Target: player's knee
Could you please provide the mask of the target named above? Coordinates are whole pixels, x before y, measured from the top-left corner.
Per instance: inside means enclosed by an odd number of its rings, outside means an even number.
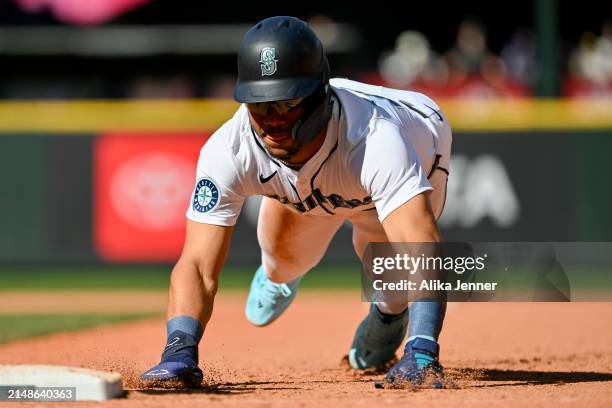
[[[306,273],[318,264],[319,259],[310,259],[306,257],[301,257],[290,254],[284,254],[288,256],[279,256],[279,254],[275,252],[266,252],[262,251],[262,261],[266,274],[272,281],[279,282],[283,282],[291,280]]]

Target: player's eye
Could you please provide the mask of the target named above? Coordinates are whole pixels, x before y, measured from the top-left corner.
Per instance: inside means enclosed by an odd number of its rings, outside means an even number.
[[[254,114],[262,115],[266,115],[269,109],[271,108],[275,110],[280,114],[284,114],[293,110],[297,108],[304,99],[305,98],[296,98],[296,99],[277,101],[269,102],[251,103],[247,104],[249,111]]]

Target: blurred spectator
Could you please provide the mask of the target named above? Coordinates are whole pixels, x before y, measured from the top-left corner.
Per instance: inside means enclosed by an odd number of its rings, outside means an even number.
[[[404,87],[415,81],[425,74],[428,80],[434,82],[445,82],[448,75],[448,70],[445,63],[439,57],[430,47],[429,41],[422,33],[415,31],[404,31],[397,38],[394,50],[383,54],[379,61],[379,70],[382,78],[392,86],[397,87]]]
[[[531,86],[535,84],[537,69],[535,41],[532,32],[524,28],[518,28],[505,46],[503,47],[500,55],[508,70],[508,74],[511,79],[519,82],[525,85]]]
[[[486,33],[483,25],[476,17],[466,17],[460,24],[458,28],[456,42],[450,50],[445,53],[445,58],[450,68],[451,76],[451,81],[460,81],[468,75],[478,74],[486,57],[492,56],[487,48],[486,39]]]
[[[488,49],[486,31],[484,26],[479,18],[472,16],[468,16],[459,24],[456,41],[453,47],[444,54],[449,67],[449,85],[454,97],[455,96],[484,98],[489,97],[501,97],[528,96],[528,88],[522,84],[514,81],[508,74],[507,66],[503,60]]]
[[[571,52],[569,63],[569,74],[565,84],[565,93],[569,96],[612,96],[612,21],[607,20],[602,27],[600,37],[590,32],[584,32],[581,37],[577,48]]]

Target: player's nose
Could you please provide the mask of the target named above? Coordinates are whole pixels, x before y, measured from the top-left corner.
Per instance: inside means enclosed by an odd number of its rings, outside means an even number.
[[[268,109],[267,113],[263,121],[264,125],[269,126],[275,126],[283,124],[287,121],[285,115],[283,115],[277,112],[276,109],[271,108],[269,109]]]

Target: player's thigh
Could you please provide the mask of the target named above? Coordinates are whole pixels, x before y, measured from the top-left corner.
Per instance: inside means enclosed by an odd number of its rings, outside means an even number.
[[[261,204],[258,221],[257,236],[262,252],[262,261],[266,272],[273,281],[281,282],[290,280],[305,273],[319,262],[328,247],[331,240],[343,222],[343,218],[331,216],[315,216],[297,213],[287,208],[276,200],[264,197]]]

